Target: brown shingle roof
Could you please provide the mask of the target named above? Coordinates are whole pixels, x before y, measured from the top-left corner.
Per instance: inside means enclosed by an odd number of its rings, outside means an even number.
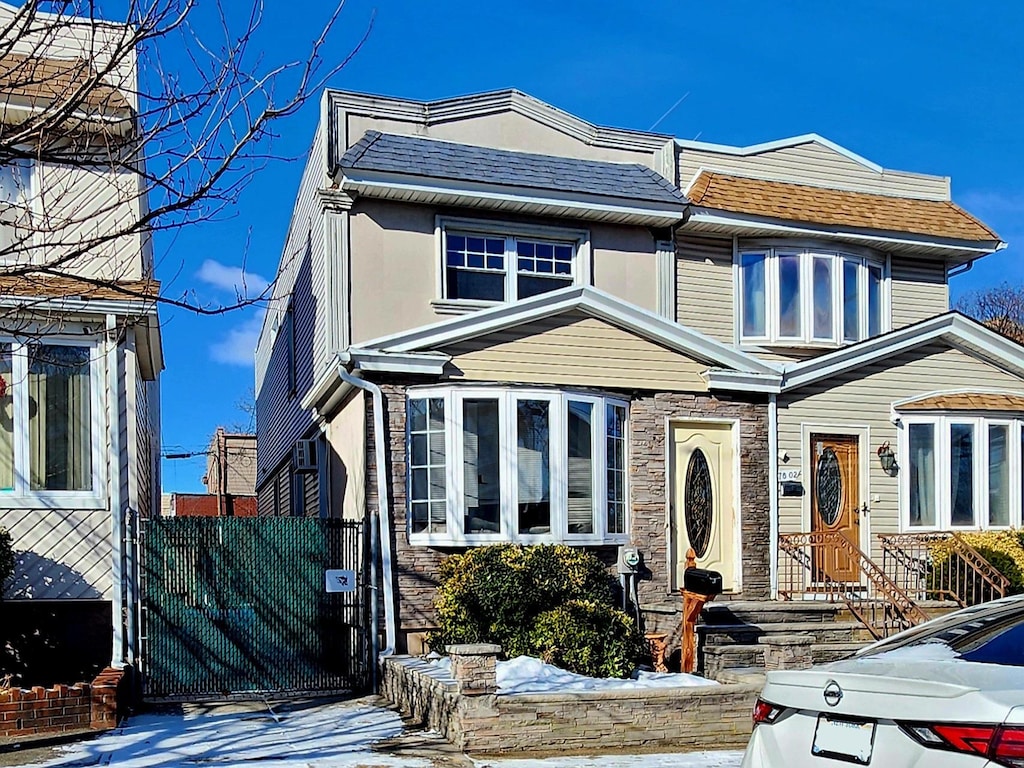
[[[903,411],[979,411],[1024,412],[1024,395],[967,392],[930,396],[898,406],[898,410]]]
[[[54,101],[70,99],[84,85],[97,74],[90,62],[83,60],[65,60],[28,57],[8,52],[0,60],[0,99],[26,101],[33,106],[40,106]],[[129,113],[131,106],[123,93],[113,86],[102,82],[88,87],[78,98],[83,108],[107,115]]]
[[[156,298],[159,294],[160,281],[152,280],[130,281],[118,281],[100,285],[72,277],[29,274],[24,276],[0,276],[0,296],[51,298],[75,298],[107,300],[143,300]]]
[[[693,205],[718,210],[808,223],[917,234],[972,241],[999,241],[999,237],[993,230],[950,201],[930,201],[739,177],[704,170],[686,192]]]

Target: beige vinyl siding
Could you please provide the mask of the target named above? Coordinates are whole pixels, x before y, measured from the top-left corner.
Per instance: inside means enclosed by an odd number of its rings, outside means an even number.
[[[841,432],[843,427],[869,429],[865,458],[869,471],[869,487],[865,497],[871,509],[868,517],[872,539],[872,558],[880,557],[876,535],[899,532],[899,476],[891,477],[884,473],[875,454],[879,446],[887,441],[895,451],[899,443],[899,429],[890,421],[891,405],[895,401],[938,390],[955,388],[1002,389],[1024,393],[1024,381],[970,355],[937,342],[778,396],[779,451],[789,455],[789,462],[780,462],[780,469],[803,468],[804,497],[779,497],[780,533],[792,533],[808,530],[810,510],[810,463],[807,447],[802,445],[801,425],[815,425]]]
[[[733,252],[732,239],[700,237],[679,232],[676,237],[677,309],[677,321],[681,324],[695,329],[717,340],[730,344],[734,342],[734,305]]]
[[[268,472],[288,455],[294,445],[313,425],[311,414],[301,409],[300,400],[312,386],[317,373],[325,370],[329,356],[328,343],[329,312],[337,310],[338,297],[327,297],[325,286],[324,222],[318,192],[325,184],[325,136],[322,128],[317,131],[299,188],[277,275],[273,297],[270,302],[256,351],[256,400],[259,447],[257,458],[257,487],[261,486]],[[288,383],[288,334],[279,332],[285,327],[284,317],[290,301],[292,301],[295,343],[296,393],[290,393]]]
[[[949,308],[949,296],[944,263],[913,260],[893,257],[891,263],[892,327],[896,329],[946,312]]]
[[[880,173],[830,148],[815,142],[808,142],[800,145],[767,151],[752,155],[741,156],[700,149],[680,148],[678,155],[680,185],[685,189],[701,168],[771,180],[830,187],[846,190],[933,200],[949,200],[949,183],[947,178],[884,170]]]
[[[58,511],[45,509],[8,509],[0,511],[0,528],[6,528],[13,538],[16,555],[15,575],[4,594],[8,599],[84,599],[109,598],[111,594],[111,515],[108,509]]]
[[[444,351],[452,355],[453,376],[470,380],[589,386],[597,387],[699,392],[707,391],[707,386],[701,375],[707,366],[597,319],[570,312],[452,346]]]

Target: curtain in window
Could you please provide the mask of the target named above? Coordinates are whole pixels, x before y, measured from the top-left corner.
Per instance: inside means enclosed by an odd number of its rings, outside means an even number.
[[[989,453],[988,493],[989,497],[989,526],[1009,526],[1009,497],[1008,426],[1004,425],[993,424],[988,427]]]
[[[974,505],[974,475],[973,471],[974,455],[974,426],[970,424],[951,424],[950,429],[950,458],[951,524],[955,526],[969,526],[975,524]]]
[[[516,402],[517,414],[517,464],[519,533],[527,534],[550,533],[550,435],[549,402],[539,400],[520,400]]]
[[[568,518],[567,525],[569,534],[589,534],[594,532],[593,454],[593,434],[592,425],[593,405],[588,402],[569,401],[568,408]]]
[[[466,399],[463,404],[464,516],[464,533],[500,533],[500,438],[498,401],[494,399]]]
[[[32,490],[69,490],[86,491],[92,488],[90,348],[60,345],[33,344],[29,346],[28,392],[29,400],[30,486]]]
[[[910,526],[934,526],[937,520],[935,465],[935,429],[933,424],[912,424],[908,426],[909,434],[909,456],[910,460],[909,477],[910,492],[909,521]]]
[[[765,319],[766,311],[766,293],[765,274],[766,254],[744,254],[742,258],[742,286],[743,290],[742,319],[742,331],[744,336],[760,337],[766,335]]]
[[[14,388],[12,378],[12,349],[10,343],[1,343],[0,348],[0,413],[0,491],[8,491],[14,488],[14,413],[13,396]]]

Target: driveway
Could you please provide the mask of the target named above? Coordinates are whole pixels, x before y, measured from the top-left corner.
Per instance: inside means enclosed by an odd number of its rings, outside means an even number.
[[[0,766],[28,765],[57,767],[112,766],[119,768],[243,768],[250,765],[265,768],[542,768],[574,768],[579,765],[600,768],[734,768],[739,765],[739,752],[528,759],[468,759],[436,734],[404,730],[400,717],[374,697],[356,700],[332,702],[317,701],[295,702],[269,707],[263,704],[186,705],[176,709],[132,717],[126,726],[89,740],[51,749],[0,753]]]

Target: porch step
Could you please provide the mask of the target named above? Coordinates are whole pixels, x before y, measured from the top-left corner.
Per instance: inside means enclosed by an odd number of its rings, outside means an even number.
[[[701,617],[702,621],[707,625],[776,623],[791,622],[817,622],[821,623],[834,621],[845,608],[844,604],[809,601],[782,601],[744,602],[734,602],[712,603],[704,606]]]
[[[701,641],[707,646],[731,644],[741,644],[752,645],[757,643],[760,637],[773,634],[795,634],[800,633],[812,635],[818,643],[865,641],[871,640],[871,635],[859,621],[787,621],[785,622],[715,624],[697,625],[696,630]]]

